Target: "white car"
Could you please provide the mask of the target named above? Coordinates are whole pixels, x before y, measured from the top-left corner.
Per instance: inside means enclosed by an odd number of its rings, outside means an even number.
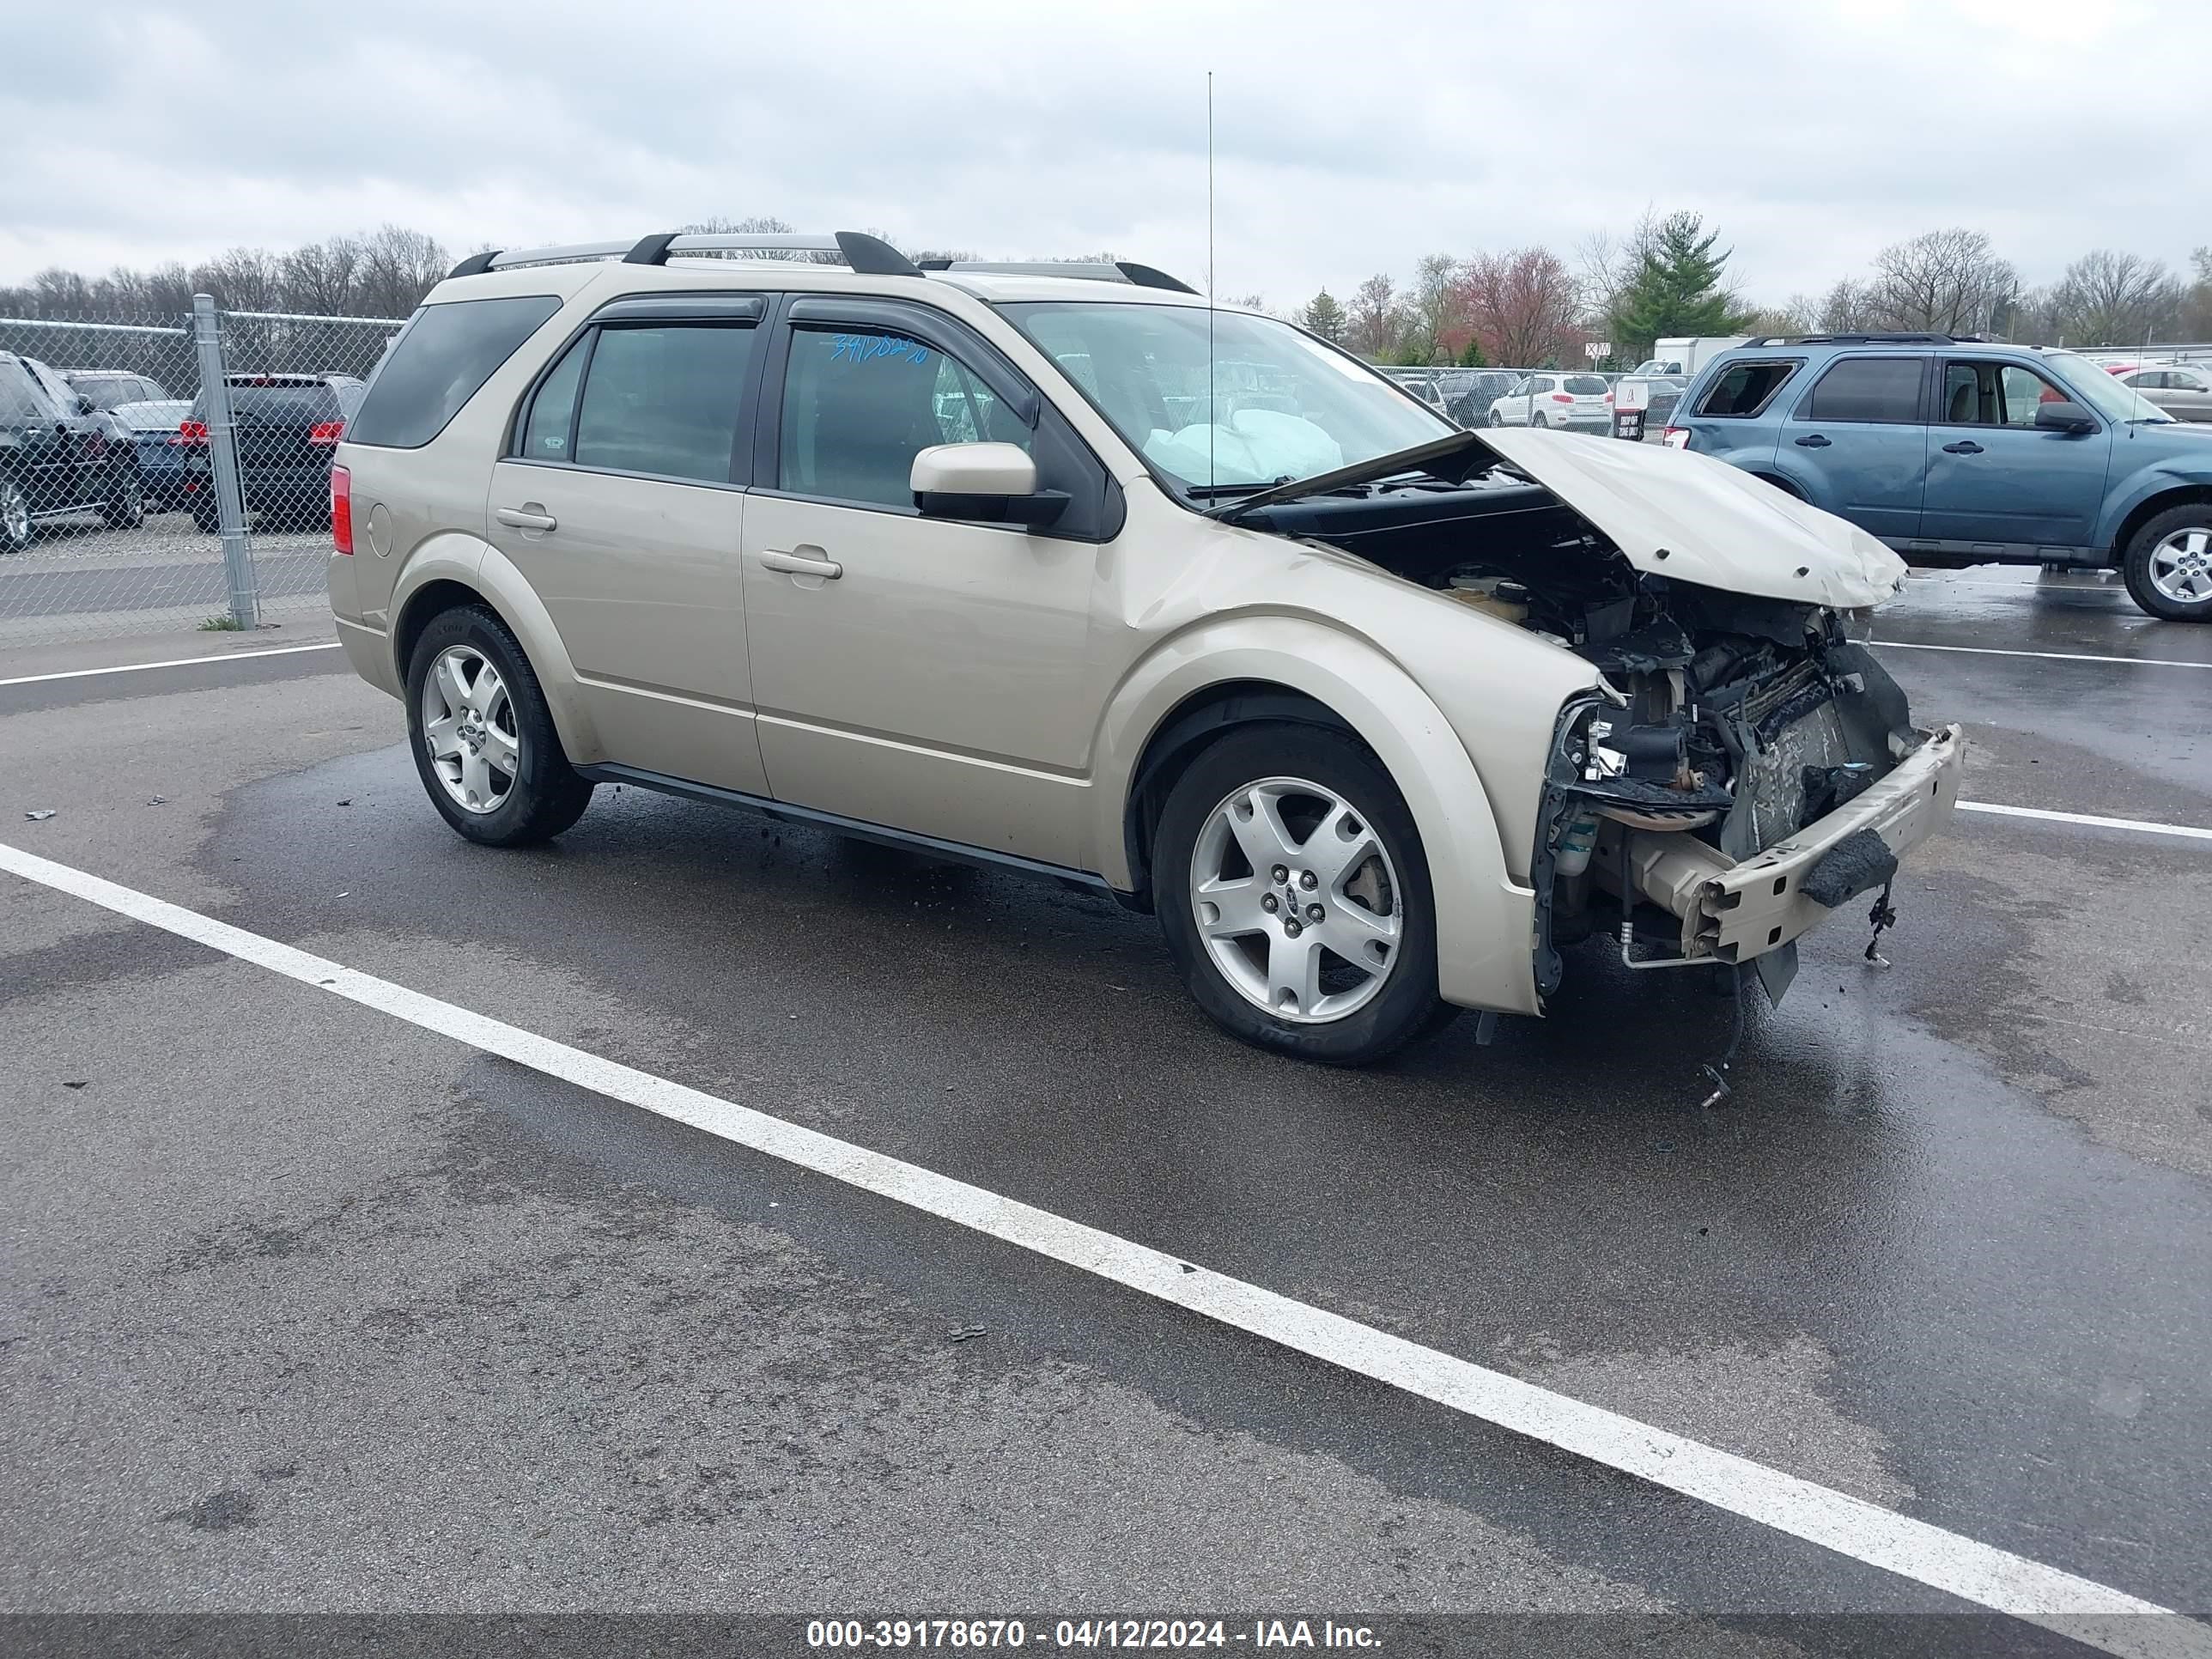
[[[1592,374],[1540,373],[1528,375],[1491,404],[1487,422],[1490,427],[1522,426],[1600,431],[1610,430],[1613,405],[1609,386],[1601,376]]]

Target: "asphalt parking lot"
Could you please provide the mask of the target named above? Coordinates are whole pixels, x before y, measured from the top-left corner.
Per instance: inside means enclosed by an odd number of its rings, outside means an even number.
[[[1724,1001],[1579,946],[1553,1013],[1478,1046],[1471,1018],[1379,1070],[1331,1073],[1236,1047],[1188,1005],[1149,923],[1103,901],[611,787],[554,848],[492,854],[453,837],[420,797],[395,704],[350,678],[337,653],[210,639],[218,663],[0,684],[0,843],[238,930],[216,946],[0,868],[0,1206],[6,1217],[0,1604],[17,1611],[560,1611],[1590,1614],[1589,1647],[1641,1653],[2083,1652],[2047,1626],[2130,1599],[2202,1614],[2212,1607],[2212,1027],[2203,958],[2212,929],[2212,633],[2146,618],[2115,586],[1990,569],[1924,576],[1875,629],[1921,719],[1966,723],[1972,810],[1901,879],[1881,969],[1855,916],[1811,937],[1790,998],[1754,1010],[1727,1103],[1706,1111],[1696,1067],[1727,1036]],[[783,1132],[701,1106],[689,1123],[626,1103],[636,1073],[830,1139],[813,1164],[758,1149]],[[1671,1434],[1748,1461],[1717,1497],[1626,1473]],[[1601,1407],[1610,1452],[1503,1424],[1496,1399]],[[2037,1565],[2045,1625],[1989,1615],[1979,1546]],[[2201,1629],[2142,1614],[2074,1629],[2112,1652],[2203,1652]],[[1861,1502],[1833,1538],[1776,1518],[1785,1476]],[[375,986],[549,1040],[539,1054]],[[149,656],[88,647],[42,676]]]

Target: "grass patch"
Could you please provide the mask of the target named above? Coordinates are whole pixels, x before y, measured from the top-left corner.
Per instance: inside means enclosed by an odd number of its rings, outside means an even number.
[[[206,617],[198,625],[199,631],[242,631],[246,625],[231,615],[216,615]]]

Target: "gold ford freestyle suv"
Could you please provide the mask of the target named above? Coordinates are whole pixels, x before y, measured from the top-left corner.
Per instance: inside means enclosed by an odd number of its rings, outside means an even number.
[[[1537,430],[1464,431],[1352,357],[1279,320],[1221,307],[1147,266],[915,264],[872,237],[683,236],[471,257],[430,295],[385,358],[336,456],[330,588],[340,638],[359,674],[404,702],[414,759],[433,805],[462,836],[498,847],[541,841],[575,824],[599,782],[618,781],[1103,889],[1155,914],[1191,994],[1231,1034],[1322,1062],[1371,1061],[1460,1009],[1537,1014],[1563,972],[1558,946],[1600,933],[1636,966],[1755,964],[1771,995],[1787,987],[1797,935],[1887,880],[1953,809],[1963,749],[1956,727],[1927,732],[1845,623],[1897,589],[1905,567],[1877,539],[1734,468],[1694,453]]]

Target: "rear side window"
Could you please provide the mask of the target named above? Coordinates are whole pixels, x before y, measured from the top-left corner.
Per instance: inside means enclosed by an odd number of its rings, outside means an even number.
[[[643,326],[612,325],[601,328],[586,368],[572,443],[572,459],[579,465],[719,483],[731,482],[740,412],[757,329],[728,324],[685,323]],[[568,368],[565,361],[547,384],[562,378]]]
[[[1835,363],[1814,386],[1799,418],[1819,422],[1914,424],[1919,422],[1923,362],[1916,358],[1853,358]]]
[[[432,441],[526,338],[558,310],[561,301],[550,295],[465,301],[426,307],[416,312],[380,364],[347,434],[348,441],[398,448],[418,448]]]
[[[1799,366],[1796,360],[1749,360],[1728,366],[1705,395],[1698,412],[1705,416],[1747,418],[1761,412]]]
[[[32,378],[18,362],[0,362],[0,420],[27,421],[44,418],[46,413],[43,401]]]

